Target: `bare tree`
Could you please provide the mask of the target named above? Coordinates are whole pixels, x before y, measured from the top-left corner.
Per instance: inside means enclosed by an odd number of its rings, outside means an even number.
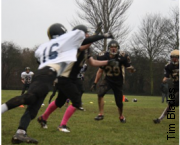
[[[21,52],[20,47],[16,45],[12,42],[4,42],[1,44],[2,50],[2,70],[1,68],[2,74],[2,88],[7,88],[9,84],[10,82],[11,84],[11,80],[10,79],[13,74],[18,70],[19,66],[21,66]]]
[[[161,15],[147,15],[143,20],[138,32],[135,32],[135,33],[132,38],[131,45],[133,51],[137,51],[141,53],[141,55],[142,55],[149,60],[149,66],[150,70],[149,71],[150,81],[151,91],[151,95],[153,95],[154,84],[153,75],[154,77],[153,70],[153,61],[159,58],[159,57],[166,56],[168,51],[168,46],[167,35],[169,27],[167,27],[169,24],[169,20],[160,16]]]
[[[170,22],[168,26],[170,28],[166,30],[169,32],[168,33],[167,37],[169,42],[168,41],[169,45],[169,46],[171,50],[178,49],[179,49],[179,7],[176,7],[171,9],[171,14],[169,20],[170,18]]]
[[[123,43],[128,34],[128,26],[125,26],[126,14],[126,13],[128,9],[131,5],[132,4],[132,0],[87,0],[79,1],[81,0],[76,0],[78,6],[82,12],[78,12],[78,15],[80,19],[84,21],[90,25],[89,28],[94,31],[95,30],[98,23],[98,22],[102,22],[103,24],[102,31],[105,32],[111,32],[115,35],[115,39],[121,44]],[[106,41],[101,41],[101,43],[96,43],[95,47],[104,49],[105,50],[107,45],[107,41],[105,40]]]

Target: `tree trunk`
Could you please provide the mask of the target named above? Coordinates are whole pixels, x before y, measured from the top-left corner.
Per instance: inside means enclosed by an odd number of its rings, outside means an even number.
[[[150,85],[151,89],[150,87],[151,91],[152,92],[150,92],[153,97],[154,93],[154,85],[153,82],[154,84],[153,75],[153,67],[152,62],[153,64],[152,59],[150,59]]]

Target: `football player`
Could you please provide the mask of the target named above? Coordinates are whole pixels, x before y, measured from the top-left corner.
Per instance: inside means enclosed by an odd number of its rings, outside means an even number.
[[[40,123],[42,128],[46,128],[43,126],[47,126],[47,120],[49,116],[57,107],[61,108],[65,103],[68,98],[71,100],[72,104],[68,106],[61,122],[59,126],[58,125],[58,130],[64,132],[70,132],[70,131],[67,126],[67,122],[77,109],[83,111],[81,98],[83,91],[83,86],[82,82],[78,77],[78,75],[83,65],[86,60],[88,61],[90,65],[95,66],[103,66],[109,64],[110,66],[116,64],[110,64],[111,60],[99,61],[92,59],[94,58],[90,55],[89,46],[92,44],[87,44],[89,45],[82,46],[78,49],[77,60],[76,62],[73,62],[69,64],[61,75],[58,79],[58,95],[55,101],[51,102],[46,110],[43,114],[43,115],[38,118],[38,122]],[[99,38],[103,39],[104,38],[112,38],[112,36],[106,37],[102,35],[97,35],[89,36],[88,31],[86,26],[82,25],[79,25],[75,27],[74,26],[73,30],[79,29],[85,32],[87,39],[91,40]]]
[[[133,73],[135,70],[133,66],[131,65],[131,61],[129,56],[123,52],[121,52],[119,51],[120,47],[117,41],[113,40],[108,43],[108,52],[102,53],[101,53],[97,59],[100,60],[109,60],[114,59],[119,62],[119,65],[117,66],[112,66],[106,65],[108,66],[102,66],[98,69],[95,80],[91,88],[91,90],[92,92],[95,88],[96,90],[96,85],[103,73],[105,74],[105,77],[101,82],[99,86],[98,93],[98,102],[99,112],[98,116],[93,119],[98,120],[102,120],[104,117],[104,100],[103,98],[106,93],[112,88],[114,95],[117,108],[118,106],[119,118],[121,122],[126,122],[126,120],[124,116],[123,115],[123,104],[122,100],[123,96],[123,86],[125,74],[125,68],[131,72]]]
[[[3,113],[18,106],[23,104],[28,106],[25,112],[21,118],[19,126],[16,133],[12,139],[12,143],[15,144],[23,142],[28,143],[32,143],[37,144],[38,142],[37,140],[27,136],[27,129],[31,120],[35,118],[46,96],[51,88],[56,77],[60,75],[63,71],[68,63],[76,61],[77,50],[82,44],[86,44],[84,41],[85,37],[85,33],[80,30],[76,30],[66,33],[67,31],[65,27],[61,24],[57,23],[50,26],[48,30],[48,37],[51,40],[39,46],[35,52],[35,56],[38,60],[40,64],[38,70],[34,75],[30,86],[27,92],[21,96],[17,96],[9,100],[5,103],[1,105],[1,112]]]
[[[24,72],[21,73],[21,82],[23,83],[23,87],[21,95],[23,95],[24,94],[26,90],[28,90],[29,87],[32,80],[32,76],[35,74],[31,71],[30,72],[30,67],[26,67]]]
[[[168,114],[168,111],[172,110],[174,106],[178,107],[179,105],[179,50],[174,50],[172,51],[171,51],[170,55],[170,59],[171,59],[170,63],[166,64],[165,67],[164,73],[164,77],[162,81],[162,82],[166,82],[171,78],[173,82],[173,87],[171,88],[169,88],[169,97],[174,97],[170,99],[173,99],[169,101],[168,105],[163,112],[159,118],[153,120],[154,123],[160,123],[163,118]]]

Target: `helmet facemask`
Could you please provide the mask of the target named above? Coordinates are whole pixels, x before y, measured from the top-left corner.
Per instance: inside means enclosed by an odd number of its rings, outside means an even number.
[[[118,54],[119,50],[119,45],[117,41],[113,40],[111,40],[108,45],[108,49],[111,55],[116,56],[114,55]]]
[[[175,65],[179,65],[179,56],[170,56],[171,58],[171,63]]]
[[[115,55],[118,54],[118,46],[110,46],[109,49],[109,51],[111,55]]]

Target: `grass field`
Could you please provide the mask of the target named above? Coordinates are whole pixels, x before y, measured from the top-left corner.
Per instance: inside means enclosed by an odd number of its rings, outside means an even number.
[[[52,114],[48,120],[48,129],[42,129],[35,118],[31,123],[28,129],[28,135],[38,140],[40,145],[179,145],[179,108],[175,108],[175,119],[165,119],[159,124],[154,124],[152,120],[157,117],[159,117],[162,112],[167,105],[166,103],[161,103],[161,97],[139,96],[126,96],[130,102],[124,102],[124,114],[127,120],[125,124],[120,123],[118,117],[118,113],[117,108],[115,104],[113,95],[105,95],[105,116],[104,120],[100,121],[95,121],[94,118],[98,113],[97,98],[96,94],[83,94],[83,105],[86,111],[76,111],[68,123],[71,131],[70,133],[65,133],[57,131],[57,127],[59,124],[65,111],[66,107],[59,108]],[[2,145],[11,145],[11,139],[15,132],[18,126],[19,120],[25,110],[25,108],[18,107],[2,114],[2,141]],[[2,90],[2,103],[17,95],[21,94],[21,91],[8,91]],[[45,110],[47,106],[49,97],[46,97],[46,99],[44,102],[45,106],[40,109],[37,117],[41,115]],[[175,124],[175,133],[169,133],[169,124]],[[131,101],[134,97],[139,101],[136,103]],[[167,141],[167,135],[176,138],[171,138]],[[93,101],[93,104],[89,103]]]

